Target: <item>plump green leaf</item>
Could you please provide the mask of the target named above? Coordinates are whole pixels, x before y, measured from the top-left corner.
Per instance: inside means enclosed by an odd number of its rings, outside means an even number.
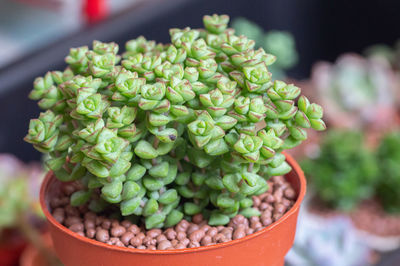
[[[229,216],[223,214],[217,213],[212,213],[209,219],[208,224],[211,226],[225,225],[228,224],[230,219]]]
[[[89,191],[82,190],[74,192],[71,196],[70,202],[72,206],[79,206],[85,204],[90,198],[92,194],[92,191]]]
[[[122,201],[120,206],[121,212],[121,214],[124,216],[132,215],[139,206],[141,202],[141,198],[140,197],[136,197],[126,200]]]

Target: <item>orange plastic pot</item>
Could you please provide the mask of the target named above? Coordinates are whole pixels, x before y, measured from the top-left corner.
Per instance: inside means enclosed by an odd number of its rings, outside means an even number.
[[[297,219],[300,206],[306,191],[306,181],[303,173],[296,161],[291,156],[286,155],[287,162],[292,166],[293,170],[285,178],[292,184],[298,195],[297,199],[293,207],[280,219],[264,229],[243,238],[220,244],[202,247],[173,250],[157,250],[153,251],[147,250],[140,250],[109,245],[83,237],[71,231],[56,221],[49,212],[49,199],[60,191],[61,182],[54,178],[51,172],[47,174],[41,188],[40,199],[41,206],[48,221],[55,250],[62,263],[67,266],[96,266],[100,265],[109,266],[135,265],[158,266],[188,266],[203,266],[208,265],[212,266],[259,265],[283,265],[285,256],[293,244],[296,228]]]

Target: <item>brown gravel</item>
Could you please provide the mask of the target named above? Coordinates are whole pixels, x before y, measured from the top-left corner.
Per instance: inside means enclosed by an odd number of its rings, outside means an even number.
[[[400,215],[392,215],[385,213],[381,205],[377,201],[373,200],[363,202],[353,213],[349,214],[351,218],[356,227],[360,229],[376,235],[389,237],[390,236],[400,236]]]
[[[176,226],[164,230],[158,229],[145,230],[143,225],[139,226],[134,224],[127,220],[120,221],[113,219],[88,211],[87,206],[75,207],[69,205],[69,196],[77,189],[74,184],[65,185],[62,190],[63,194],[58,198],[53,198],[50,203],[53,216],[57,221],[80,235],[105,243],[112,245],[131,248],[155,250],[164,250],[188,248],[212,245],[225,242],[244,237],[262,229],[279,219],[293,206],[296,194],[290,184],[282,176],[272,178],[268,181],[270,189],[265,193],[261,195],[253,197],[253,207],[258,209],[261,213],[261,217],[252,217],[248,219],[241,215],[238,215],[231,219],[228,225],[224,226],[209,226],[206,222],[201,214],[194,215],[191,222],[184,220],[180,221]]]

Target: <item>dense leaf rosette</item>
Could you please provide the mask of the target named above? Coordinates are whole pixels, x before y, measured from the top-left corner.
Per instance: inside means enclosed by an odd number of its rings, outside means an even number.
[[[59,133],[59,127],[62,123],[63,119],[61,115],[56,115],[50,110],[40,114],[39,119],[33,119],[30,121],[28,135],[23,139],[26,141],[33,144],[36,149],[42,152],[49,152],[53,150],[57,142]]]
[[[94,41],[91,49],[85,46],[71,49],[66,59],[68,66],[64,72],[54,71],[36,79],[30,97],[39,101],[39,106],[47,111],[31,121],[25,140],[33,144],[35,148],[50,155],[46,163],[61,181],[79,181],[83,189],[71,195],[71,204],[78,205],[88,202],[89,210],[99,212],[117,205],[122,215],[134,219],[141,219],[147,228],[157,228],[173,226],[183,218],[202,212],[211,225],[225,224],[238,213],[248,216],[260,215],[252,206],[252,197],[268,190],[268,178],[274,175],[282,175],[291,170],[282,151],[300,144],[307,136],[305,129],[325,130],[322,108],[300,95],[300,89],[294,85],[273,80],[268,68],[276,59],[262,49],[254,50],[254,41],[242,36],[236,36],[228,26],[229,16],[204,16],[204,29],[170,29],[171,43],[163,45],[141,37],[127,42],[122,56],[118,55],[118,44]]]

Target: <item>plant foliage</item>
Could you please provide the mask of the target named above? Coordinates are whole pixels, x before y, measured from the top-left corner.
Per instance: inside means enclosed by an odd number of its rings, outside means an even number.
[[[302,167],[315,189],[317,197],[327,205],[345,211],[350,211],[356,207],[358,203],[373,196],[378,178],[379,168],[374,153],[365,147],[362,133],[350,131],[332,131],[331,129],[323,139],[318,157],[314,159],[309,159],[302,162]]]
[[[123,216],[134,216],[143,218],[147,228],[168,227],[178,223],[185,215],[189,216],[202,212],[209,218],[209,223],[214,225],[227,223],[229,219],[240,212],[255,213],[247,210],[252,206],[251,196],[265,192],[269,188],[266,181],[270,176],[287,174],[291,169],[281,151],[294,147],[307,138],[305,127],[324,131],[323,112],[321,106],[309,102],[298,87],[272,78],[268,68],[275,60],[275,56],[268,54],[262,49],[254,50],[254,41],[242,36],[236,36],[233,30],[228,28],[229,17],[225,15],[204,16],[204,29],[170,29],[171,43],[166,45],[147,40],[142,36],[126,43],[126,51],[120,56],[118,44],[95,41],[91,50],[86,46],[71,49],[65,60],[69,66],[64,72],[54,71],[36,79],[30,97],[39,101],[39,107],[48,110],[40,114],[39,118],[31,120],[28,134],[24,139],[40,151],[51,155],[46,164],[62,182],[80,180],[86,189],[74,193],[71,198],[72,206],[89,202],[90,210],[101,211],[110,206],[118,206]]]

